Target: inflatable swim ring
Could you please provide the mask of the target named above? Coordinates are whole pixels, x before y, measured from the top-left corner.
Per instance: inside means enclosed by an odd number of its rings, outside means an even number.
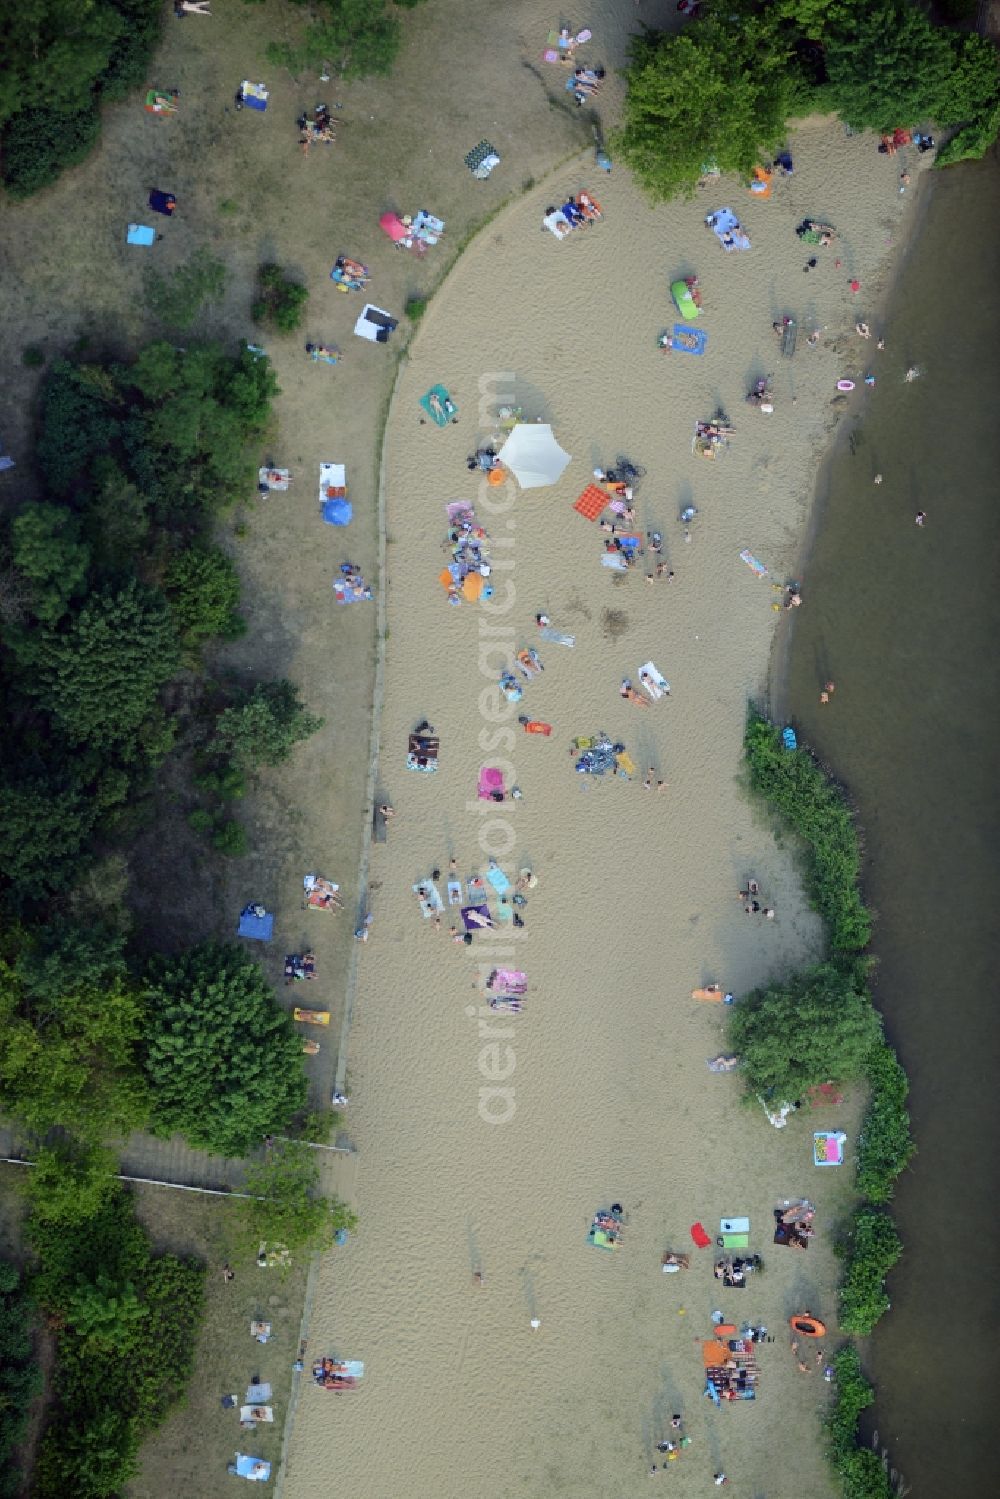
[[[825,1324],[810,1313],[800,1313],[792,1316],[789,1320],[789,1324],[794,1333],[813,1338],[819,1338],[825,1335],[827,1330]]]
[[[492,487],[497,487],[505,483],[507,478],[506,470],[498,466],[488,471],[487,478],[488,484]]]
[[[842,379],[837,381],[837,389],[840,391],[852,391],[855,387],[854,382],[847,379]]]

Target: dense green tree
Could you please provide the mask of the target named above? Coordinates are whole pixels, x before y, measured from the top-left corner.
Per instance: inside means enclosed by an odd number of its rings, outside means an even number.
[[[48,487],[54,495],[69,496],[85,481],[91,461],[106,453],[120,430],[121,394],[111,373],[96,365],[75,366],[65,361],[56,361],[49,373],[42,388],[41,430],[36,446],[36,454]]]
[[[91,595],[80,610],[62,629],[46,628],[33,633],[17,645],[22,686],[57,722],[68,741],[98,749],[133,740],[163,685],[177,669],[179,654],[175,628],[164,598],[133,581],[118,589],[103,589]]]
[[[100,810],[87,792],[86,785],[57,774],[22,774],[19,770],[7,769],[0,780],[0,870],[3,878],[20,897],[41,899],[55,890],[71,885],[77,864],[91,836]]]
[[[126,1351],[136,1338],[139,1325],[148,1313],[131,1282],[116,1280],[98,1269],[93,1279],[81,1279],[66,1299],[62,1314],[65,1321],[91,1354]]]
[[[899,126],[915,125],[934,116],[936,104],[943,97],[954,58],[948,33],[933,26],[924,13],[906,0],[873,0],[870,4],[836,13],[824,34],[825,57],[831,103],[851,127],[884,131]]]
[[[0,1260],[0,1499],[15,1499],[21,1491],[22,1475],[18,1472],[14,1459],[15,1449],[24,1438],[31,1401],[42,1387],[41,1374],[33,1358],[32,1332],[35,1319],[34,1305],[21,1288],[20,1276],[13,1265]]]
[[[831,964],[823,964],[748,994],[735,1007],[729,1019],[729,1044],[740,1057],[740,1068],[750,1093],[778,1103],[800,1099],[809,1088],[827,1081],[850,1081],[863,1077],[868,1054],[881,1038],[881,1023],[866,992],[856,986],[853,976]]]
[[[715,16],[678,34],[647,31],[633,42],[623,125],[617,136],[618,150],[654,202],[692,193],[706,164],[713,163],[722,170],[748,174],[763,152],[777,147],[784,135],[793,87],[788,50],[772,17],[765,14],[737,18],[737,25]]]
[[[189,644],[196,644],[211,636],[232,638],[244,632],[245,623],[236,610],[241,597],[239,580],[233,561],[217,547],[203,543],[182,551],[172,563],[164,577],[163,586],[180,635]]]
[[[295,745],[319,730],[325,721],[310,714],[300,702],[294,685],[285,680],[258,684],[219,716],[211,749],[218,754],[248,768],[279,765],[288,759]]]
[[[34,615],[43,622],[54,623],[66,612],[72,599],[84,591],[91,559],[90,548],[81,538],[80,518],[65,506],[43,503],[29,503],[14,519],[12,527],[13,553],[15,564],[32,583]]]
[[[945,78],[932,112],[933,116],[940,125],[951,126],[979,120],[995,113],[1000,105],[1000,62],[995,44],[976,34],[953,34],[951,38],[953,50],[952,66]]]
[[[353,1229],[358,1221],[352,1211],[337,1199],[325,1199],[320,1193],[316,1152],[306,1145],[286,1139],[273,1146],[264,1163],[248,1166],[245,1187],[252,1199],[241,1203],[241,1211],[252,1240],[284,1245],[290,1250],[318,1250],[329,1246],[333,1234],[338,1228]]]
[[[143,555],[150,528],[149,503],[115,461],[108,457],[94,461],[91,467],[95,488],[88,500],[82,518],[83,530],[91,549],[95,571],[104,578],[119,579],[134,573],[138,561]]]
[[[282,1130],[304,1102],[306,1088],[300,1046],[287,1013],[280,1008],[259,966],[236,947],[206,942],[176,958],[155,960],[150,968],[147,985],[146,1071],[153,1105],[153,1126],[160,1134],[182,1133],[192,1145],[228,1156],[241,1156],[258,1147],[265,1134]]]
[[[158,36],[163,11],[159,0],[28,0],[24,5],[0,7],[0,54],[4,64],[0,79],[0,136],[5,184],[13,196],[23,197],[53,182],[62,170],[86,156],[100,134],[99,102],[121,98],[142,79],[144,67]]]
[[[26,1174],[22,1186],[31,1218],[36,1225],[50,1226],[57,1233],[69,1234],[98,1215],[111,1198],[121,1195],[121,1187],[116,1178],[117,1162],[113,1152],[100,1145],[87,1146],[77,1141],[66,1140],[55,1146],[40,1145],[34,1150],[34,1168]]]
[[[26,994],[17,970],[4,963],[0,967],[0,1087],[5,1111],[42,1136],[55,1127],[65,1128],[83,1140],[95,1142],[130,1132],[144,1122],[148,1107],[144,1081],[137,1062],[137,1050],[143,1027],[143,1001],[118,977],[95,982],[83,978]]]

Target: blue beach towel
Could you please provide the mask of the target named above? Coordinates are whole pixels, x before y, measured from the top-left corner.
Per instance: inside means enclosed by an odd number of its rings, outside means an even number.
[[[510,887],[510,881],[502,869],[495,865],[491,865],[487,871],[486,878],[498,895],[503,895]]]
[[[419,400],[419,404],[439,428],[446,427],[454,417],[458,416],[458,408],[452,400],[448,391],[442,384],[435,384]],[[440,414],[436,413],[431,404],[431,399],[436,395],[438,399],[442,409]]]
[[[680,323],[674,323],[670,347],[673,351],[687,353],[698,356],[704,354],[707,344],[708,336],[705,330]]]

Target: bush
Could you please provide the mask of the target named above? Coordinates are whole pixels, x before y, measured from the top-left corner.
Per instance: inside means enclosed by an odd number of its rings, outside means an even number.
[[[25,367],[32,368],[37,368],[44,365],[46,357],[44,352],[40,347],[32,345],[26,347],[22,352],[22,363]]]
[[[259,294],[252,307],[253,321],[270,324],[280,332],[293,332],[301,325],[309,295],[308,288],[298,282],[286,278],[280,266],[271,262],[260,266],[258,273]]]
[[[265,1163],[249,1166],[246,1175],[246,1190],[255,1200],[241,1202],[241,1208],[251,1239],[286,1246],[290,1251],[323,1249],[329,1246],[333,1233],[340,1229],[353,1230],[357,1225],[356,1215],[343,1202],[318,1195],[319,1175],[315,1152],[306,1145],[286,1140],[273,1147]]]
[[[306,28],[299,41],[268,44],[267,59],[295,74],[310,69],[317,70],[324,61],[336,72],[347,79],[389,74],[402,41],[398,17],[386,11],[385,0],[318,0],[316,19]]]
[[[890,1305],[884,1284],[885,1278],[900,1257],[902,1245],[893,1220],[885,1213],[863,1206],[853,1216],[845,1244],[839,1248],[845,1262],[845,1271],[839,1294],[840,1298],[839,1324],[844,1331],[857,1336],[868,1336]]]
[[[228,857],[241,857],[246,855],[249,846],[246,831],[242,824],[233,819],[228,819],[217,825],[212,838],[212,844],[216,851]]]
[[[881,1022],[866,993],[856,987],[851,975],[827,963],[750,993],[731,1012],[728,1030],[729,1045],[740,1057],[740,1068],[750,1094],[778,1104],[796,1101],[810,1088],[827,1081],[852,1081],[864,1075],[867,1059],[881,1035]]]
[[[415,324],[421,320],[427,310],[428,299],[422,296],[415,295],[408,298],[405,307],[406,316]]]
[[[852,1344],[839,1349],[832,1361],[835,1372],[835,1402],[826,1422],[830,1440],[829,1455],[841,1478],[845,1499],[894,1499],[895,1489],[875,1452],[856,1443],[860,1414],[874,1402],[875,1392],[863,1372],[859,1355]]]
[[[151,312],[162,322],[179,329],[186,329],[194,323],[206,302],[221,300],[227,280],[227,272],[223,263],[202,249],[196,252],[187,263],[167,276],[151,270],[146,276],[146,301]]]
[[[187,821],[190,828],[199,836],[208,837],[212,835],[215,827],[215,818],[211,812],[203,808],[197,808],[188,814]]]
[[[180,634],[187,644],[197,644],[213,635],[231,640],[246,630],[246,623],[237,612],[240,596],[239,578],[231,559],[218,548],[205,543],[199,543],[180,553],[167,570],[163,580],[163,588]]]
[[[873,1048],[867,1060],[866,1069],[870,1092],[867,1110],[859,1138],[856,1180],[858,1191],[876,1205],[890,1201],[896,1179],[906,1167],[916,1148],[910,1134],[910,1122],[906,1104],[908,1093],[908,1079],[892,1048],[883,1043]]]
[[[223,801],[239,800],[246,795],[246,777],[242,770],[233,765],[225,765],[209,770],[195,778],[195,785],[205,794],[217,797]]]
[[[238,702],[220,714],[210,752],[225,757],[246,768],[275,767],[288,759],[295,745],[320,729],[324,720],[311,715],[300,702],[293,684],[286,680],[258,684]]]
[[[116,1179],[117,1161],[112,1152],[102,1146],[86,1146],[77,1142],[67,1141],[57,1146],[39,1146],[35,1151],[35,1165],[25,1176],[22,1189],[28,1204],[29,1214],[36,1226],[51,1225],[58,1231],[69,1232],[98,1215],[111,1197],[120,1193],[120,1185]]]
[[[779,729],[751,709],[744,740],[749,785],[754,792],[764,797],[808,847],[809,859],[807,885],[812,904],[824,920],[830,944],[836,953],[847,954],[863,951],[871,938],[871,917],[863,902],[859,887],[861,853],[854,818],[842,794],[805,750],[785,751]]]

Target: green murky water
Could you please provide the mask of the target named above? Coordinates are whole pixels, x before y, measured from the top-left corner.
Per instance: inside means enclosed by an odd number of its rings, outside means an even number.
[[[1000,171],[995,159],[942,174],[934,185],[927,223],[888,308],[885,353],[871,353],[878,386],[857,401],[863,415],[829,466],[818,542],[805,570],[805,603],[795,622],[785,705],[803,737],[852,789],[866,833],[866,891],[878,918],[876,998],[912,1082],[911,1109],[919,1153],[896,1192],[895,1213],[907,1251],[889,1283],[894,1305],[864,1356],[880,1389],[873,1424],[915,1498],[987,1491],[996,1481],[995,1333],[1000,1317],[996,1208],[1000,1155],[1000,877],[1000,781],[997,751],[1000,661],[1000,298],[996,275],[1000,237]],[[837,684],[830,706],[819,705],[819,691],[828,677]],[[923,372],[912,385],[901,378],[910,363]],[[913,521],[918,509],[928,516],[922,530]]]

